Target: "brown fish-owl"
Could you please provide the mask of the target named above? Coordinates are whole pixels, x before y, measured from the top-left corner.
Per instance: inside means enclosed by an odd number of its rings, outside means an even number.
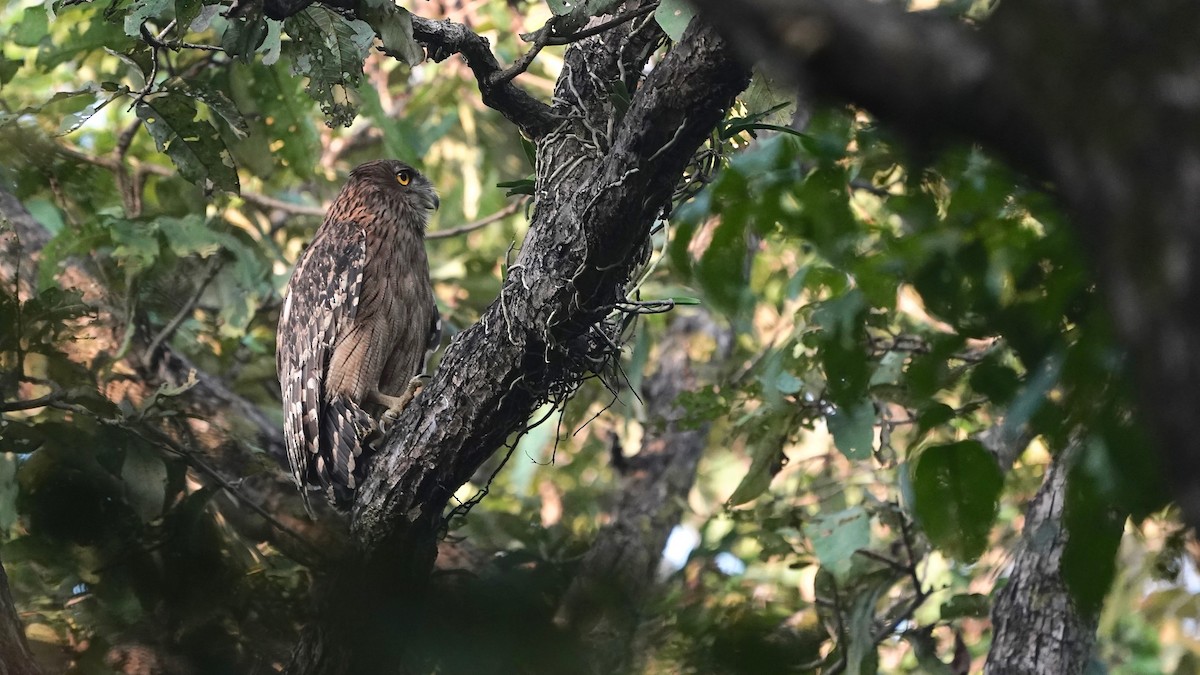
[[[285,416],[284,436],[291,469],[307,505],[309,485],[321,489],[335,506],[347,507],[365,476],[364,440],[384,417],[394,415],[411,399],[429,351],[437,347],[440,322],[433,295],[424,241],[425,227],[440,201],[430,182],[412,167],[395,159],[364,163],[353,170],[307,249],[303,253],[288,284],[277,335],[277,362]]]

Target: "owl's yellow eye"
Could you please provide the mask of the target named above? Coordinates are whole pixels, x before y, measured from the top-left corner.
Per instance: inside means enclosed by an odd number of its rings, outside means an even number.
[[[409,172],[404,170],[397,172],[396,177],[397,181],[400,185],[405,186],[409,185],[411,180],[411,176]]]

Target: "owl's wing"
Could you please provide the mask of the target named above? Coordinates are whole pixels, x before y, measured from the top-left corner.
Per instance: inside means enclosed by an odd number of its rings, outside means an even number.
[[[427,373],[429,359],[432,355],[439,347],[442,335],[442,324],[440,314],[437,307],[436,300],[431,292],[429,304],[431,320],[426,344],[425,353],[421,362],[421,373]]]
[[[346,427],[362,425],[367,414],[359,409],[349,410],[343,405],[332,411],[324,387],[331,354],[340,334],[349,329],[357,314],[366,256],[367,234],[361,227],[326,223],[302,255],[290,281],[280,320],[277,341],[277,359],[285,417],[284,433],[290,466],[307,506],[306,484],[315,483],[330,489],[330,454],[337,456],[347,450],[354,454],[359,442],[358,435],[346,436],[354,430]],[[322,421],[331,414],[348,424],[326,424],[326,449],[322,451]]]

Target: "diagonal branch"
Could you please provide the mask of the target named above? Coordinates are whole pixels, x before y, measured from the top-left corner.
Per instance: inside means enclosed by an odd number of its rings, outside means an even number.
[[[1045,134],[1021,106],[1010,73],[997,58],[985,34],[934,12],[906,12],[893,5],[855,0],[695,0],[694,4],[729,37],[748,60],[762,62],[769,70],[790,80],[812,86],[817,92],[857,103],[908,132],[911,138],[923,143],[949,138],[978,139],[1039,173],[1047,169]]]
[[[484,103],[502,114],[530,138],[540,139],[561,121],[550,107],[513,83],[510,77],[506,78],[487,40],[472,31],[465,25],[447,20],[437,21],[413,15],[412,20],[414,38],[428,49],[429,58],[438,63],[457,53],[463,56],[476,78]]]
[[[481,321],[455,337],[432,380],[393,425],[354,504],[352,530],[361,555],[341,563],[317,597],[319,623],[308,627],[294,655],[290,673],[355,672],[395,661],[406,622],[421,621],[420,603],[448,501],[486,459],[523,427],[538,404],[565,396],[589,372],[601,322],[625,296],[625,286],[640,263],[651,226],[666,205],[684,168],[748,81],[748,72],[732,60],[724,43],[706,28],[694,27],[649,73],[621,121],[615,122],[603,152],[568,130],[545,135],[538,144],[537,203],[529,233],[496,301],[485,311]],[[560,78],[560,88],[595,93],[578,101],[594,101],[602,113],[608,101],[590,80],[616,75],[620,35],[603,44],[580,43],[570,49],[566,61],[611,67],[611,73],[574,67]]]
[[[522,385],[539,376],[559,378],[578,366],[562,361],[570,355],[558,351],[583,336],[617,299],[638,259],[637,252],[688,159],[745,84],[745,71],[730,64],[723,44],[707,31],[697,31],[664,58],[640,90],[609,153],[592,166],[583,166],[542,194],[529,235],[500,295],[478,324],[456,336],[432,382],[399,419],[356,504],[354,531],[365,550],[384,549],[408,523],[437,530],[441,511],[453,491],[525,420],[542,391]],[[569,137],[547,139],[568,145]],[[421,514],[409,513],[420,505]]]

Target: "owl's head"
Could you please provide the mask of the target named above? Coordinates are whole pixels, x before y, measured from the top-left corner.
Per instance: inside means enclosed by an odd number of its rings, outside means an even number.
[[[402,201],[410,208],[424,210],[437,210],[440,205],[440,200],[431,182],[422,174],[410,165],[398,160],[387,159],[368,162],[360,165],[351,171],[347,188],[354,184],[373,187],[383,194]]]

